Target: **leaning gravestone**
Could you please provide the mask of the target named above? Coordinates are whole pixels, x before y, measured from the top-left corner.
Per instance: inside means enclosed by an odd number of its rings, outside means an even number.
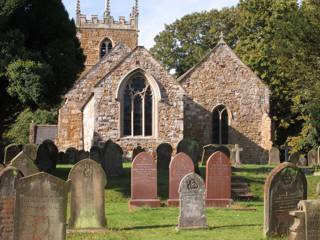
[[[105,144],[103,149],[102,152],[103,160],[101,164],[103,168],[106,173],[107,177],[120,176],[123,172],[123,151],[119,145],[110,140],[108,140]]]
[[[147,152],[142,152],[136,156],[132,164],[131,173],[131,198],[129,202],[129,207],[136,207],[145,206],[156,207],[160,207],[160,200],[158,199],[157,188],[157,172],[156,163],[150,154],[146,153]]]
[[[200,176],[194,173],[190,173],[183,178],[180,183],[179,189],[180,209],[178,229],[190,229],[207,228],[207,224],[205,210],[205,187],[204,182]]]
[[[24,152],[20,152],[11,162],[9,166],[13,167],[17,169],[22,172],[23,176],[25,177],[39,172],[38,168],[37,167],[34,163]]]
[[[289,213],[294,217],[294,223],[290,228],[290,232],[288,238],[290,240],[320,240],[320,201],[318,200],[304,200],[299,202],[298,206],[298,210]]]
[[[66,219],[69,183],[46,173],[39,173],[34,175],[22,178],[18,180],[16,188],[15,216],[14,229],[14,240],[61,240],[66,240]]]
[[[106,227],[105,206],[105,196],[106,176],[103,170],[99,164],[92,160],[86,159],[88,160],[83,160],[74,165],[70,171],[68,179],[71,180],[71,207],[70,205],[71,212],[71,216],[69,220],[69,228],[74,229],[102,229]]]
[[[22,150],[22,145],[15,144],[11,144],[7,146],[6,146],[4,150],[4,164],[6,165],[10,164],[11,160],[19,154]]]
[[[68,160],[68,164],[76,164],[79,160],[78,150],[75,148],[71,147],[67,149],[65,153]]]
[[[163,143],[158,146],[156,151],[157,153],[157,169],[160,170],[167,170],[169,169],[169,165],[171,160],[173,149],[171,145],[167,143]]]
[[[314,149],[313,149],[309,151],[308,154],[308,166],[312,167],[317,165],[317,151]]]
[[[278,148],[276,147],[272,147],[269,151],[269,164],[279,164],[280,162],[280,152]]]
[[[45,140],[39,147],[37,153],[37,157],[35,162],[38,167],[41,171],[48,172],[55,170],[57,162],[58,162],[58,150],[54,143],[50,140]]]
[[[15,168],[11,167],[7,167],[6,169],[0,172],[0,239],[5,240],[13,240],[14,215],[15,192],[15,183],[18,179],[22,177],[22,173]]]
[[[226,207],[232,204],[231,194],[231,164],[230,160],[223,152],[217,152],[212,155],[207,162],[206,169],[206,207]]]
[[[97,146],[92,146],[90,149],[90,154],[89,152],[90,157],[89,158],[97,162],[97,163],[101,164],[102,160],[100,159],[102,158],[101,149]]]
[[[145,149],[140,146],[138,146],[134,148],[132,154],[132,162],[134,160],[136,156],[140,153],[145,152]]]
[[[184,153],[188,155],[192,160],[194,164],[195,170],[196,173],[200,174],[200,171],[198,166],[198,162],[200,150],[199,143],[198,145],[197,141],[187,138],[185,138],[178,143],[177,149],[177,153],[183,152]]]
[[[180,183],[183,177],[190,173],[194,173],[194,165],[190,157],[184,153],[178,153],[172,160],[170,163],[169,170],[169,198],[167,202],[168,206],[173,207],[179,206],[179,191],[178,193]]]
[[[207,145],[203,147],[202,159],[201,162],[202,166],[205,166],[208,159],[215,151],[216,153],[216,147],[217,149],[216,145],[215,145],[209,144],[211,145]]]
[[[37,156],[37,149],[38,149],[37,145],[33,144],[27,144],[23,146],[23,150],[22,151],[33,161],[35,161]]]
[[[293,222],[293,217],[288,212],[295,210],[299,201],[307,199],[307,183],[305,175],[293,163],[285,162],[274,168],[267,178],[264,187],[264,234],[266,237],[273,236],[284,236],[288,235],[289,229]]]

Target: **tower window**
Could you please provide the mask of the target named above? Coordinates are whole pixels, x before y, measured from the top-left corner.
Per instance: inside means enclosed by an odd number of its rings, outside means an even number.
[[[111,40],[107,39],[106,39],[101,43],[100,50],[100,59],[102,58],[111,51],[113,47],[112,44]]]

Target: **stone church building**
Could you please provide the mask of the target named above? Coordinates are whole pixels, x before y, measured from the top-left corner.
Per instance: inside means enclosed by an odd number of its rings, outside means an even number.
[[[88,150],[93,146],[111,139],[124,149],[125,154],[129,156],[135,146],[139,145],[146,149],[154,151],[160,143],[169,143],[175,148],[180,140],[187,137],[197,140],[201,146],[209,144],[238,144],[244,149],[241,153],[241,161],[251,163],[260,162],[267,159],[268,150],[272,147],[271,136],[271,120],[269,116],[269,100],[270,92],[267,86],[240,60],[223,39],[195,66],[178,79],[173,76],[151,55],[147,49],[138,45],[138,19],[139,13],[137,0],[128,20],[121,16],[116,22],[110,13],[110,4],[107,0],[103,20],[94,15],[89,19],[81,13],[79,0],[78,0],[76,20],[78,38],[86,56],[85,71],[65,97],[64,103],[59,111],[58,134],[56,142],[61,151],[71,147]]]

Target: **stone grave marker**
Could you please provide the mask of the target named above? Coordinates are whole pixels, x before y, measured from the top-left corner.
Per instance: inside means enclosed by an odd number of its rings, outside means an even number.
[[[129,202],[129,208],[136,207],[145,206],[156,207],[160,207],[160,200],[158,199],[157,188],[157,170],[156,163],[150,154],[146,153],[147,152],[142,152],[136,156],[132,164],[131,173],[131,198]]]
[[[101,153],[101,149],[97,146],[92,146],[90,149],[90,156],[89,158],[101,164],[102,160],[100,159],[102,158]]]
[[[160,170],[167,170],[169,169],[169,165],[171,160],[173,149],[171,145],[167,143],[163,143],[158,146],[156,151],[157,153],[157,169]]]
[[[180,183],[183,177],[190,173],[194,173],[194,165],[190,157],[184,153],[180,152],[182,153],[179,153],[171,160],[169,168],[169,198],[167,202],[168,206],[171,207],[175,207],[179,206],[179,191],[178,193]]]
[[[36,161],[35,162],[38,167],[41,171],[47,172],[51,172],[54,170],[55,170],[57,162],[58,162],[58,150],[54,143],[50,140],[45,140],[38,148]]]
[[[266,237],[279,236],[288,236],[289,228],[293,222],[293,216],[289,215],[289,212],[295,210],[299,201],[307,199],[307,183],[305,175],[293,163],[285,162],[280,164],[270,172],[266,180],[264,188],[264,234]]]
[[[11,144],[7,146],[6,146],[4,150],[4,164],[6,165],[10,164],[11,160],[19,154],[22,150],[22,145],[15,144]]]
[[[77,149],[72,147],[71,147],[67,149],[65,153],[68,160],[68,164],[76,164],[79,160],[79,154]]]
[[[120,176],[123,172],[123,151],[121,147],[117,144],[110,140],[108,140],[105,144],[103,149],[102,152],[103,160],[101,164],[103,168],[106,173],[107,177]]]
[[[183,177],[180,183],[179,189],[180,209],[179,220],[177,229],[192,229],[207,228],[207,224],[205,210],[205,186],[204,182],[200,176],[194,173],[190,173]]]
[[[184,153],[188,155],[192,160],[194,164],[195,170],[196,173],[200,174],[200,171],[198,165],[198,161],[200,152],[200,148],[198,143],[197,142],[197,141],[187,138],[185,138],[178,143],[177,149],[177,153],[183,152]]]
[[[280,162],[280,152],[278,148],[276,147],[272,147],[269,151],[269,164],[279,164]]]
[[[225,154],[221,152],[213,153],[207,162],[206,169],[206,207],[226,207],[232,204],[231,194],[231,173],[232,175],[231,166],[231,162],[229,158]]]
[[[79,154],[79,161],[87,159],[89,159],[89,152],[88,152],[84,150],[80,150],[78,156]]]
[[[71,180],[71,203],[70,207],[71,211],[71,216],[69,220],[69,228],[74,229],[101,229],[106,228],[105,205],[105,187],[107,183],[106,178],[105,172],[98,163],[92,160],[87,159],[79,162],[73,166],[69,174],[68,180]]]
[[[0,172],[0,239],[7,240],[13,240],[14,215],[15,192],[15,183],[18,179],[22,177],[22,173],[15,168],[11,167],[7,167],[7,168]]]
[[[314,149],[313,149],[309,151],[308,154],[308,166],[312,167],[317,165],[317,151]]]
[[[301,153],[300,152],[296,152],[292,154],[291,154],[288,159],[288,162],[292,163],[296,165],[299,163]]]
[[[38,146],[34,144],[27,144],[23,146],[23,150],[22,151],[33,161],[35,161],[37,156],[37,152]]]
[[[203,147],[202,157],[201,164],[203,166],[205,166],[208,159],[213,153],[215,153],[217,148],[216,145],[210,144],[211,145],[207,145]]]
[[[299,202],[298,206],[298,210],[289,213],[294,217],[294,223],[290,228],[290,232],[288,238],[290,240],[320,240],[320,201],[318,200],[304,200]]]
[[[37,174],[22,178],[17,181],[16,190],[15,215],[14,226],[14,240],[66,240],[66,219],[69,183],[46,173],[37,173]]]
[[[134,148],[132,154],[132,162],[134,160],[136,156],[140,153],[145,152],[145,149],[140,146],[138,146]]]
[[[37,167],[34,163],[24,152],[20,152],[11,162],[9,165],[10,166],[16,168],[20,171],[21,171],[24,177],[38,173],[39,171]]]
[[[243,148],[239,148],[241,147],[237,144],[235,144],[235,146],[232,150],[235,154],[235,163],[233,164],[237,165],[241,165],[242,164],[240,156],[241,156],[241,152],[243,151]]]
[[[299,161],[298,161],[297,165],[301,167],[307,167],[308,162],[307,161],[306,157],[304,155],[300,155],[299,157]]]

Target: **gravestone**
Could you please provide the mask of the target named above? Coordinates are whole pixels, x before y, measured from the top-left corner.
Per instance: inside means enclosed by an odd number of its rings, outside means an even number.
[[[207,224],[205,210],[205,187],[204,182],[200,176],[194,173],[191,173],[185,176],[184,176],[180,183],[179,189],[180,209],[178,229],[192,229],[207,228]]]
[[[71,147],[67,149],[65,153],[68,160],[68,164],[76,164],[79,160],[78,150],[75,148]]]
[[[7,240],[13,240],[14,215],[15,192],[15,183],[18,179],[22,177],[22,173],[15,168],[11,167],[7,167],[6,169],[0,172],[0,239]]]
[[[299,158],[299,162],[298,160],[297,166],[303,167],[307,167],[308,162],[307,161],[307,160],[304,155],[300,155]]]
[[[33,161],[35,161],[37,156],[37,152],[38,146],[34,144],[27,144],[23,146],[23,150],[22,151]]]
[[[317,165],[317,151],[314,149],[313,149],[309,151],[308,154],[308,166],[312,167]]]
[[[288,163],[289,162],[296,165],[299,163],[301,153],[300,152],[296,152],[292,154],[291,154],[288,159]]]
[[[318,200],[307,200],[305,201],[300,201],[298,205],[298,210],[289,213],[294,217],[294,223],[290,228],[290,232],[287,240],[320,240],[320,201]]]
[[[131,198],[129,202],[129,207],[136,207],[145,206],[156,207],[160,207],[160,200],[158,199],[157,188],[157,172],[156,163],[150,154],[146,153],[147,152],[142,152],[137,155],[134,160],[132,164],[131,173]]]
[[[232,204],[231,194],[231,162],[229,158],[225,154],[221,152],[217,152],[212,155],[207,162],[206,169],[206,207],[226,207]]]
[[[307,199],[307,183],[305,175],[294,164],[287,162],[284,163],[280,164],[272,170],[266,180],[264,188],[264,234],[266,237],[288,235],[289,229],[293,222],[293,216],[289,215],[289,212],[295,210],[299,201]]]
[[[20,152],[11,162],[9,165],[10,166],[15,168],[22,172],[23,176],[25,177],[39,172],[38,168],[37,167],[34,163],[24,152]]]
[[[18,179],[16,187],[15,218],[14,225],[14,240],[61,240],[66,240],[66,219],[69,183],[46,173],[36,173],[38,174]]]
[[[276,147],[272,147],[269,151],[269,164],[279,164],[280,162],[280,152],[278,148]]]
[[[69,228],[74,229],[102,229],[106,227],[105,206],[105,187],[107,183],[106,178],[105,172],[98,163],[92,160],[86,159],[88,160],[83,160],[74,165],[70,171],[68,179],[71,180],[71,203],[70,207],[71,211],[71,216],[69,220]]]
[[[106,173],[107,177],[120,176],[123,172],[123,151],[121,147],[117,144],[110,140],[108,140],[105,144],[103,149],[102,152],[102,156],[103,156],[101,164],[103,168]]]
[[[40,171],[48,172],[49,173],[55,170],[57,162],[58,162],[58,150],[54,143],[50,140],[45,140],[38,148],[36,161],[35,162],[38,167]]]
[[[217,147],[215,146],[217,145],[215,145],[209,144],[211,145],[207,145],[203,147],[203,150],[201,164],[203,166],[205,166],[208,159],[214,152],[216,152]]]
[[[160,170],[167,170],[169,169],[169,165],[171,160],[173,149],[171,145],[167,143],[163,143],[158,146],[156,151],[157,153],[157,169]]]
[[[134,160],[136,156],[140,153],[145,152],[145,149],[140,146],[138,146],[133,149],[132,158],[132,162]]]
[[[79,158],[78,156],[79,161],[87,159],[89,159],[89,152],[88,152],[84,150],[80,150],[78,154]]]
[[[97,146],[92,146],[90,149],[90,157],[89,157],[90,159],[95,161],[100,164],[101,164],[102,160],[100,159],[102,158],[101,153],[101,149]]]
[[[6,146],[4,150],[4,164],[6,165],[10,164],[11,160],[19,154],[22,150],[22,145],[15,144],[11,144],[7,146]]]
[[[243,151],[243,148],[239,148],[241,147],[237,144],[235,144],[235,146],[232,150],[235,154],[235,163],[233,164],[237,165],[241,165],[242,164],[240,156],[241,156],[241,152]]]
[[[200,171],[198,165],[198,161],[200,152],[200,148],[198,143],[197,142],[197,141],[187,138],[185,138],[178,143],[177,149],[177,153],[183,152],[184,153],[188,155],[192,160],[194,164],[195,170],[196,173],[200,174]]]
[[[178,193],[180,183],[183,177],[190,173],[194,173],[194,165],[190,157],[184,153],[180,152],[182,153],[179,153],[171,160],[169,168],[169,198],[167,202],[168,206],[171,207],[175,207],[179,206],[179,191]]]

